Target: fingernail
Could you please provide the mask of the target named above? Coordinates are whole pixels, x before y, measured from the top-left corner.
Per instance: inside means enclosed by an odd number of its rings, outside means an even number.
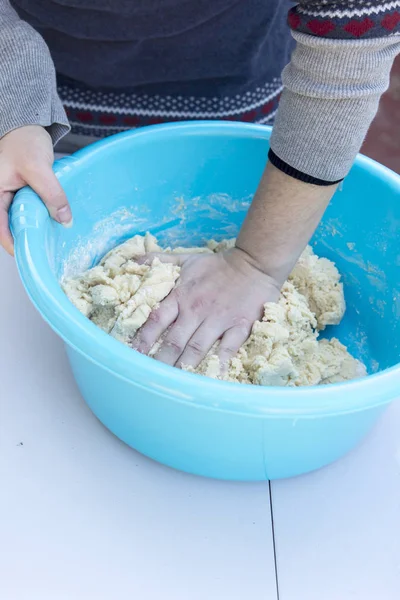
[[[64,227],[68,228],[72,227],[73,223],[73,220],[71,212],[69,206],[65,206],[58,210],[56,215],[57,219]]]

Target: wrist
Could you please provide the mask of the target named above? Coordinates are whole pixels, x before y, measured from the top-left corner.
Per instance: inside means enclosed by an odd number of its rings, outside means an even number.
[[[248,265],[270,278],[273,283],[280,289],[286,280],[292,269],[292,262],[295,262],[297,258],[293,259],[286,256],[279,256],[268,252],[267,255],[261,254],[240,240],[238,240],[235,245],[234,250],[240,253],[242,259],[246,261]]]
[[[267,282],[279,292],[287,277],[276,277],[274,272],[273,274],[269,268],[269,265],[264,264],[264,262],[244,249],[236,244],[229,252],[234,264],[243,270],[249,270],[266,278]]]

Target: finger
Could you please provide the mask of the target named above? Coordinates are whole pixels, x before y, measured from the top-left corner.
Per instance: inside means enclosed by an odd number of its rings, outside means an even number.
[[[3,247],[10,255],[14,256],[14,247],[12,235],[10,231],[9,224],[9,216],[8,212],[11,205],[14,194],[11,192],[4,192],[0,194],[0,243]]]
[[[169,365],[174,366],[179,360],[189,341],[200,324],[200,322],[196,321],[193,314],[189,315],[179,315],[176,321],[169,331],[155,357],[159,361]]]
[[[205,320],[195,332],[188,342],[184,351],[179,359],[179,366],[189,366],[196,368],[205,357],[212,347],[214,345],[224,332],[218,324],[210,320]]]
[[[244,321],[243,323],[232,328],[226,331],[221,340],[218,352],[223,371],[226,370],[230,360],[236,355],[239,349],[247,340],[251,332],[251,322]]]
[[[52,218],[66,227],[72,227],[72,215],[67,198],[58,180],[49,165],[41,165],[39,169],[29,168],[24,174],[26,182],[40,196],[47,208]]]
[[[149,253],[137,259],[139,264],[151,264],[154,258],[158,258],[161,262],[173,264],[178,266],[182,266],[185,261],[190,257],[186,254],[159,253]]]
[[[152,311],[147,321],[139,331],[132,344],[132,347],[143,354],[148,354],[153,346],[165,332],[172,323],[176,320],[179,311],[178,304],[172,293],[165,300],[161,302],[158,308]]]

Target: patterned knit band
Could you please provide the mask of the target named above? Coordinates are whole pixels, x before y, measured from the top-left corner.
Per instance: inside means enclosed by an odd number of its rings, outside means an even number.
[[[324,0],[309,0],[294,7],[289,13],[289,25],[293,30],[318,37],[340,39],[360,39],[375,38],[392,35],[400,32],[400,0],[385,1],[381,0],[352,0],[344,1]]]
[[[140,94],[123,91],[103,91],[93,90],[71,81],[59,79],[58,92],[67,113],[73,133],[101,137],[137,127],[159,123],[190,120],[229,120],[264,124],[272,123],[283,87],[279,78],[234,96],[212,97],[200,97]]]

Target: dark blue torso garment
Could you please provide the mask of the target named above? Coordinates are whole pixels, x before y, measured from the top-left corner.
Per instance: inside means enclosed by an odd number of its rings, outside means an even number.
[[[292,44],[289,28],[286,22],[287,12],[293,3],[288,0],[12,0],[12,4],[20,16],[41,33],[49,47],[57,70],[60,86],[66,97],[75,89],[105,92],[108,104],[112,103],[110,93],[131,92],[136,97],[194,97],[232,100],[247,95],[256,98],[258,93],[264,93],[266,99],[279,88],[282,69],[288,61]],[[240,105],[245,108],[253,104],[244,102]]]

